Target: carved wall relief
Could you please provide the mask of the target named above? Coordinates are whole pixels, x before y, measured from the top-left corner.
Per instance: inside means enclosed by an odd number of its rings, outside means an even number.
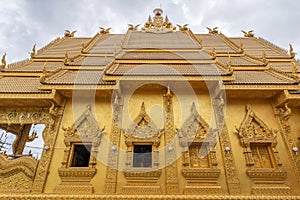
[[[125,137],[125,142],[127,146],[126,168],[124,173],[127,183],[122,189],[122,193],[127,194],[162,194],[161,186],[157,182],[161,174],[161,170],[158,169],[159,165],[159,161],[158,148],[160,144],[160,138],[162,134],[162,130],[158,129],[146,112],[144,103],[142,103],[140,112],[134,121],[127,130],[123,133]]]
[[[297,149],[294,148],[297,147],[299,152],[300,146],[300,136],[298,139],[298,148],[297,146],[297,142],[293,137],[291,133],[291,125],[289,120],[292,114],[292,110],[288,105],[288,103],[285,103],[284,107],[282,107],[274,108],[274,112],[279,122],[282,132],[281,130],[283,140],[288,150],[289,157],[292,158],[291,162],[299,183],[300,183],[300,159],[299,154],[300,153],[293,151]]]
[[[266,124],[256,115],[250,105],[246,105],[246,114],[240,126],[237,130],[237,135],[239,136],[241,145],[242,145],[246,161],[247,168],[247,174],[252,180],[254,184],[252,188],[252,194],[290,194],[291,192],[290,188],[285,185],[284,181],[287,175],[286,171],[282,168],[282,164],[279,158],[278,152],[276,148],[277,144],[276,135],[278,132],[268,128]]]
[[[57,125],[60,120],[62,108],[56,108],[57,111],[55,116],[51,114],[48,108],[0,108],[0,127],[4,130],[8,131],[16,135],[16,138],[13,143],[13,154],[8,157],[7,155],[1,154],[0,168],[1,180],[4,184],[0,184],[0,191],[19,192],[36,192],[41,193],[43,190],[46,182],[48,169],[53,152],[53,147],[57,133]],[[36,137],[36,132],[30,134],[29,131],[32,124],[45,124],[45,127],[42,133],[44,144],[42,148],[42,154],[39,161],[32,157],[30,153],[26,156],[23,152],[26,142],[33,141]]]
[[[94,176],[96,172],[96,159],[98,151],[98,147],[100,144],[102,134],[103,136],[104,127],[102,130],[99,126],[98,123],[93,114],[89,105],[86,110],[75,122],[71,127],[63,128],[65,133],[65,137],[64,142],[66,146],[65,152],[62,164],[62,166],[58,171],[61,178],[61,182],[54,190],[55,193],[67,193],[86,194],[93,193],[93,187],[90,182]]]
[[[191,113],[182,126],[178,131],[180,144],[183,148],[184,152],[183,157],[183,166],[182,173],[187,181],[184,191],[185,194],[211,194],[222,193],[221,186],[217,183],[220,175],[220,171],[217,167],[216,153],[215,150],[216,140],[216,136],[213,131],[209,128],[208,124],[203,120],[197,111],[194,102],[191,108]]]
[[[123,100],[119,92],[119,90],[115,90],[115,93],[112,98],[113,112],[112,126],[111,130],[110,139],[110,149],[116,149],[113,151],[109,151],[109,156],[107,169],[105,185],[105,193],[108,194],[115,194],[117,189],[117,185],[118,171],[117,169],[118,165],[119,152],[118,148],[120,145],[120,141],[121,131],[119,126],[121,122],[122,116]]]

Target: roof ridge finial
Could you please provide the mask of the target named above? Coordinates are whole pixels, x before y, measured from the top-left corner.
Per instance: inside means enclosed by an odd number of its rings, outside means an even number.
[[[46,75],[47,74],[47,70],[46,66],[47,62],[45,62],[43,66],[43,75]]]
[[[142,29],[142,31],[147,32],[157,33],[161,33],[172,32],[176,30],[176,27],[173,27],[172,23],[168,21],[170,20],[169,19],[166,15],[166,18],[162,17],[163,11],[161,8],[156,8],[153,10],[154,16],[151,20],[150,14],[147,21]]]
[[[243,44],[241,40],[240,39],[240,44],[239,49],[243,54],[244,51]]]
[[[6,66],[6,52],[5,52],[2,57],[1,62],[0,69],[4,69]]]
[[[297,66],[297,62],[294,60],[293,62],[292,60],[292,65],[293,65],[292,69],[292,73],[295,78],[298,72]]]
[[[228,60],[227,65],[229,73],[230,72],[232,71],[232,61],[231,56],[228,52]]]
[[[35,56],[36,52],[36,42],[33,46],[33,47],[30,53],[30,57],[33,58]]]
[[[296,54],[293,49],[293,47],[291,43],[289,45],[290,49],[289,47],[289,53],[292,59],[293,58],[294,58]]]
[[[242,33],[244,33],[244,37],[254,37],[254,32],[253,34],[254,30],[247,31],[241,30]]]
[[[66,50],[65,54],[64,63],[66,64],[69,60],[68,50]]]
[[[262,50],[262,60],[264,64],[267,64],[268,63],[267,58],[267,56],[265,50]]]

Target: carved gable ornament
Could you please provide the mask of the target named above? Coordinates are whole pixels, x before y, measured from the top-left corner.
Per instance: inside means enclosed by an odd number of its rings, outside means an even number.
[[[215,138],[214,138],[212,133],[213,133],[209,128],[209,126],[200,115],[197,110],[194,101],[191,108],[191,112],[190,114],[183,124],[181,128],[177,130],[179,135],[180,143],[181,146],[187,146],[193,142],[208,142],[212,143],[215,142]]]
[[[276,143],[276,132],[268,127],[254,112],[251,106],[250,105],[246,105],[246,114],[239,128],[238,130],[237,128],[237,133],[240,138],[242,144],[248,144],[251,142],[264,142]]]
[[[144,101],[141,106],[141,108],[140,112],[128,129],[125,132],[126,142],[129,147],[133,144],[128,144],[137,141],[135,142],[149,141],[153,141],[157,145],[159,145],[159,139],[161,135],[161,129],[158,129],[154,122],[151,119],[147,113],[146,114],[145,106]]]
[[[152,20],[150,16],[149,15],[148,21],[145,23],[143,29],[142,27],[142,31],[146,32],[157,33],[161,33],[174,32],[176,29],[169,20],[167,16],[164,19],[162,15],[163,14],[163,10],[159,8],[155,8],[153,12],[155,15]]]
[[[97,138],[101,137],[102,134],[105,128],[105,127],[101,129],[98,124],[98,122],[95,118],[94,115],[91,110],[91,106],[89,104],[86,109],[83,113],[75,122],[71,127],[63,128],[63,129],[65,132],[65,137],[73,137],[77,133],[78,136],[85,137],[92,137]]]

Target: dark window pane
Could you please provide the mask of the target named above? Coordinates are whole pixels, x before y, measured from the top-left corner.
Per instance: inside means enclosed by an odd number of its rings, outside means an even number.
[[[75,145],[73,154],[72,163],[71,167],[87,167],[89,166],[90,154],[91,149],[91,145]]]
[[[134,150],[133,163],[133,167],[151,167],[152,165],[152,145],[134,145]]]

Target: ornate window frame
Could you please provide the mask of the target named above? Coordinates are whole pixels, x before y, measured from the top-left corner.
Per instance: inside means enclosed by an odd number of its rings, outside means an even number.
[[[61,184],[57,186],[54,190],[55,193],[65,193],[72,189],[77,193],[84,194],[89,193],[93,193],[93,186],[89,183],[96,173],[96,168],[95,168],[97,160],[96,159],[98,151],[99,146],[101,141],[101,137],[104,133],[104,128],[101,129],[91,110],[91,106],[88,105],[85,111],[75,122],[71,127],[63,127],[65,137],[64,142],[66,146],[61,168],[58,169],[59,175],[61,178]],[[91,150],[90,158],[89,162],[88,167],[75,167],[71,166],[72,159],[73,153],[73,146],[77,144],[88,144],[92,145]]]
[[[221,186],[218,185],[218,181],[220,174],[220,169],[217,168],[218,163],[217,163],[215,146],[217,142],[216,138],[216,134],[214,132],[200,115],[197,110],[194,101],[191,107],[191,112],[190,114],[181,127],[181,128],[177,130],[179,137],[179,143],[183,148],[183,168],[181,172],[184,177],[187,181],[184,192],[186,194],[192,194],[215,193],[222,193]],[[207,154],[208,158],[209,166],[208,168],[200,168],[202,167],[195,168],[191,167],[190,160],[190,146],[194,145],[200,146],[199,157],[202,153]],[[201,146],[205,144],[207,150],[201,152]]]
[[[282,164],[279,157],[278,152],[276,148],[277,144],[277,138],[276,140],[277,131],[269,128],[255,113],[250,105],[246,105],[246,113],[242,122],[239,128],[236,128],[236,133],[239,137],[240,143],[243,148],[243,152],[245,156],[246,161],[247,171],[246,172],[250,179],[254,182],[254,186],[252,188],[252,194],[268,194],[285,193],[290,194],[290,188],[284,185],[284,181],[288,173],[282,168]],[[251,145],[265,145],[268,149],[269,157],[273,167],[269,168],[258,168],[254,166],[253,153],[251,149]]]
[[[130,177],[135,176],[136,173],[140,173],[152,171],[150,173],[143,174],[158,178],[161,174],[160,169],[158,172],[159,162],[159,157],[158,153],[159,153],[158,149],[161,140],[162,130],[158,129],[157,127],[151,119],[146,112],[144,101],[141,106],[140,112],[134,121],[126,131],[122,131],[125,137],[125,141],[127,148],[126,156],[125,177]],[[133,155],[134,145],[152,145],[152,167],[133,167]]]

